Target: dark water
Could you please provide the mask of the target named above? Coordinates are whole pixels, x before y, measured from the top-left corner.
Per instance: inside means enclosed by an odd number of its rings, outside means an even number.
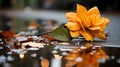
[[[65,57],[69,51],[69,49],[75,48],[76,46],[75,47],[71,45],[66,46],[60,45],[54,46],[56,45],[50,45],[48,46],[44,46],[44,48],[40,48],[39,50],[27,50],[27,51],[25,54],[24,51],[20,51],[22,52],[18,54],[17,55],[18,51],[17,53],[9,51],[7,51],[8,49],[4,47],[0,46],[1,50],[0,48],[0,67],[42,67],[41,64],[41,63],[43,59],[47,59],[47,60],[49,63],[49,67],[56,67],[51,65],[53,64],[54,65],[52,60],[55,59],[54,55],[56,54],[61,56],[63,57],[59,60],[62,62],[57,63],[59,62],[58,61],[57,59],[55,64],[58,64],[58,66],[59,67],[65,67],[66,61],[68,60],[65,60]],[[100,62],[100,67],[120,67],[120,47],[104,47],[103,49],[105,52],[109,57],[110,58],[105,61],[107,62],[101,63]],[[20,55],[21,53],[21,55],[24,54],[24,57],[22,58],[20,58]],[[47,64],[47,63],[48,62],[44,63]],[[61,63],[60,64],[59,66],[59,63]],[[75,67],[74,65],[73,67]]]
[[[104,48],[104,49],[106,53],[110,56],[110,60],[108,60],[105,64],[101,64],[100,67],[119,67],[120,65],[120,48],[107,47]]]

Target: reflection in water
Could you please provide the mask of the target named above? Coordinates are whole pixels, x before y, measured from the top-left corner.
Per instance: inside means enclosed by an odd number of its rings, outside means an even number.
[[[11,67],[10,63],[3,63],[3,67]]]
[[[48,59],[43,58],[41,61],[41,66],[44,67],[49,67],[49,63]]]
[[[119,63],[120,65],[120,57],[118,60],[117,58],[117,63]]]
[[[75,41],[71,43],[60,42],[56,41],[49,41],[44,38],[42,38],[43,40],[39,37],[33,37],[33,41],[30,40],[21,42],[17,41],[18,43],[18,44],[12,45],[7,44],[10,46],[12,46],[12,48],[10,47],[6,47],[6,45],[2,44],[0,44],[0,67],[5,67],[6,64],[4,63],[8,63],[7,66],[12,67],[45,67],[111,67],[112,65],[116,67],[119,67],[120,61],[120,56],[119,52],[120,48],[114,47],[107,47],[99,43],[91,43],[79,42]],[[19,45],[19,47],[17,46],[15,45]],[[108,61],[106,62],[105,62],[106,60]],[[39,47],[42,46],[44,47]],[[22,37],[21,39],[23,39]],[[106,59],[110,59],[108,60]],[[2,40],[1,41],[2,43]],[[19,44],[20,43],[20,46]],[[42,43],[44,44],[41,44]]]
[[[62,59],[62,56],[55,54],[54,55],[55,59],[60,60]]]
[[[61,67],[61,62],[62,56],[55,54],[54,55],[55,58],[53,58],[51,64],[52,62],[51,67]]]
[[[87,43],[87,45],[86,43],[84,47],[87,47],[85,49],[77,48],[74,49],[67,54],[65,58],[67,60],[66,67],[71,67],[75,65],[77,66],[75,67],[99,67],[100,62],[101,63],[105,63],[106,59],[110,58],[109,57],[104,51],[102,45],[95,45]],[[81,47],[83,47],[82,45]]]
[[[24,54],[19,54],[19,56],[22,60],[24,58]]]

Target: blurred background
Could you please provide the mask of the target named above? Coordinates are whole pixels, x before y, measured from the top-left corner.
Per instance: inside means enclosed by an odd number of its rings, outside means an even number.
[[[107,41],[103,44],[120,46],[120,29],[119,31],[120,23],[120,7],[119,9],[120,4],[120,0],[0,0],[0,32],[3,31],[12,31],[16,33],[26,34],[29,35],[33,35],[37,33],[46,32],[52,31],[52,30],[61,25],[67,22],[67,17],[66,19],[65,13],[71,11],[75,11],[76,9],[76,5],[77,3],[82,5],[89,9],[95,6],[97,6],[99,9],[102,15],[103,16],[109,18],[110,18],[111,21],[107,29],[108,32],[110,32],[109,34],[108,41]],[[34,65],[33,67],[39,67],[40,62],[39,62],[41,58],[43,58],[39,56],[44,55],[49,58],[50,61],[53,56],[53,55],[49,49],[47,49],[52,47],[45,47],[45,49],[40,49],[40,51],[33,51],[30,53],[26,54],[25,58],[24,58],[24,54],[23,57],[24,59],[21,60],[20,59],[22,58],[20,58],[12,63],[16,66],[12,66],[15,67],[24,67],[22,66],[28,67],[32,67],[32,65]],[[118,48],[107,48],[105,49],[111,57],[112,62],[108,62],[109,67],[120,67],[119,65],[120,63],[120,49]],[[0,48],[0,53],[2,54],[3,52],[6,56],[6,52]],[[42,61],[43,61],[47,63],[46,59],[41,60]],[[5,67],[13,67],[9,65],[7,66],[2,66]],[[15,55],[12,56],[19,57],[16,53]],[[28,59],[32,57],[31,56],[33,57],[33,59]],[[37,60],[34,59],[36,59],[35,57],[37,56]],[[115,62],[116,59],[118,64],[116,64],[116,60]],[[0,56],[3,58],[4,58],[2,55]],[[108,67],[106,64],[105,67]],[[38,53],[38,57],[37,54],[37,52]],[[1,58],[0,61],[2,61]],[[0,67],[2,67],[1,64]],[[30,56],[27,55],[32,55]],[[7,59],[2,59],[5,60]],[[113,60],[114,58],[115,60]],[[64,62],[63,64],[65,64]],[[56,67],[55,65],[54,67]],[[14,58],[13,59],[14,61]],[[42,65],[42,62],[41,63]],[[28,65],[25,65],[26,64]]]
[[[119,9],[120,4],[120,0],[63,0],[65,1],[61,0],[0,0],[0,31],[12,30],[13,31],[17,33],[21,31],[23,32],[20,33],[24,33],[23,31],[32,30],[36,30],[38,31],[34,31],[33,34],[36,32],[43,32],[50,31],[57,27],[58,26],[63,24],[67,22],[67,20],[65,14],[66,12],[71,11],[75,11],[76,9],[76,4],[78,3],[83,5],[88,9],[92,7],[97,6],[102,14],[105,16],[112,18],[114,17],[110,17],[114,15],[118,17],[119,17],[120,13],[120,7]]]

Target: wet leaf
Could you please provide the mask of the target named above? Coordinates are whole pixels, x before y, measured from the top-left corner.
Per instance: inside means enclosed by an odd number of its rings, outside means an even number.
[[[5,38],[7,38],[12,36],[16,34],[15,33],[11,31],[4,31],[0,34]]]
[[[63,41],[70,41],[71,39],[68,29],[64,27],[59,27],[57,28],[50,33],[51,36],[58,40]]]

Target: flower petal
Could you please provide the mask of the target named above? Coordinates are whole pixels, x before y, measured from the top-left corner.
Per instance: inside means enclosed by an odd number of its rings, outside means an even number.
[[[93,36],[98,38],[103,39],[105,40],[106,38],[106,34],[105,36],[104,30],[91,30],[93,31],[89,31]]]
[[[68,19],[68,21],[72,22],[76,22],[80,23],[81,26],[84,31],[85,29],[82,23],[80,18],[78,17],[76,13],[72,12],[68,12],[67,11],[66,16]]]
[[[99,10],[96,6],[88,10],[89,15],[93,14],[97,14],[100,15],[100,14]]]
[[[77,4],[77,14],[78,16],[81,20],[83,24],[86,28],[90,27],[90,22],[89,18],[88,16],[87,18],[88,14],[87,10],[84,6],[80,5]]]
[[[91,21],[91,25],[93,26],[97,26],[102,24],[102,20],[103,21],[101,16],[96,14],[93,14],[89,16],[89,17]]]
[[[85,31],[85,28],[82,22],[79,22],[80,25],[83,30]]]
[[[85,28],[89,28],[91,26],[89,18],[85,15],[86,14],[80,13],[78,11],[78,15],[81,19],[82,23],[83,24]]]
[[[78,18],[76,13],[74,12],[68,12],[67,11],[66,16],[68,19],[68,21],[76,22],[80,22],[82,21]]]
[[[76,13],[74,12],[70,12],[66,13],[66,17],[67,17],[69,22],[64,25],[70,30],[70,33],[73,38],[74,37],[79,37],[81,35],[88,41],[92,41],[94,40],[94,36],[95,37],[103,39],[107,39],[106,38],[104,31],[104,30],[109,23],[111,21],[107,18],[103,18],[100,14],[99,10],[96,6],[92,8],[87,11],[87,10],[84,6],[77,4],[77,9]]]
[[[73,37],[79,37],[80,36],[80,32],[78,31],[70,31],[70,35]]]
[[[86,8],[84,6],[77,4],[77,14],[78,12],[87,14],[88,13]]]
[[[102,28],[99,26],[92,26],[94,27],[90,27],[89,30],[100,30]]]
[[[92,34],[87,31],[84,31],[80,30],[80,34],[88,41],[93,41],[94,39],[92,35]]]
[[[70,30],[73,31],[77,31],[81,29],[81,27],[79,23],[75,22],[69,22],[64,25]]]
[[[103,18],[103,23],[101,24],[101,28],[104,28],[102,29],[106,28],[110,21],[108,18]]]

